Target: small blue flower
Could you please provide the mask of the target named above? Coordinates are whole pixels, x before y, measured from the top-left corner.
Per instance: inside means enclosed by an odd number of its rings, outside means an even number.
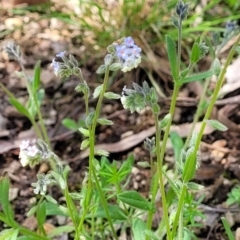
[[[141,48],[136,45],[133,40],[130,36],[123,39],[119,42],[115,42],[113,45],[115,48],[115,53],[116,55],[119,59],[122,64],[122,66],[121,70],[124,72],[130,71],[131,69],[136,68],[141,61],[141,57],[140,54],[142,50],[141,49]]]
[[[52,61],[51,65],[53,68],[55,75],[58,75],[58,73],[60,69],[60,63],[55,61],[55,57]]]
[[[130,37],[126,37],[124,40],[125,45],[128,47],[132,47],[136,46],[134,43],[133,39],[131,38],[133,37],[128,36]]]
[[[56,53],[56,57],[58,57],[63,58],[65,55],[66,51],[62,51],[64,52],[61,52],[57,54]]]

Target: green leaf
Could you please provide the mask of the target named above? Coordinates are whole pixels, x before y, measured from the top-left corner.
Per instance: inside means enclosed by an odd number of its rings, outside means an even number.
[[[123,162],[120,168],[119,169],[118,173],[119,177],[119,182],[123,181],[131,171],[133,166],[134,158],[134,157],[132,154],[128,156],[127,160],[123,161]]]
[[[105,65],[101,65],[97,70],[96,72],[97,74],[101,74],[105,73],[106,69]]]
[[[105,118],[100,118],[96,121],[101,125],[113,125],[113,121],[109,120]]]
[[[133,218],[132,221],[132,225],[133,239],[136,240],[145,240],[145,230],[147,230],[146,224],[142,219],[138,218]]]
[[[89,138],[85,139],[84,139],[81,144],[80,149],[82,150],[86,149],[89,145],[90,144],[89,139]]]
[[[235,240],[235,238],[232,232],[228,222],[227,221],[224,217],[221,217],[222,222],[227,235],[229,240]]]
[[[108,204],[107,206],[109,213],[110,216],[112,220],[118,220],[123,221],[127,219],[127,217],[124,212],[120,207],[116,205]],[[103,207],[101,205],[97,210],[95,214],[93,215],[96,217],[103,218],[107,218],[106,213]]]
[[[109,152],[105,150],[101,149],[96,149],[94,152],[95,155],[108,157],[109,156]]]
[[[133,191],[126,191],[124,192],[117,195],[117,196],[119,200],[133,207],[144,210],[149,211],[154,211],[154,208],[150,202],[149,202],[138,193],[139,192]]]
[[[46,207],[45,203],[47,202],[44,201],[38,206],[37,211],[36,218],[37,216],[38,226],[41,227],[42,227],[46,220]]]
[[[111,92],[105,92],[104,95],[105,98],[110,99],[120,99],[121,97],[121,95]]]
[[[189,190],[202,190],[204,187],[202,185],[192,182],[188,182],[187,185]]]
[[[15,98],[10,98],[9,101],[20,113],[29,118],[30,116],[30,115],[27,109]]]
[[[92,112],[86,117],[85,122],[87,128],[88,128],[92,125],[94,117],[95,117],[95,111]]]
[[[18,235],[19,231],[18,229],[13,229],[13,228],[11,229],[6,229],[0,232],[0,240],[16,240]]]
[[[209,71],[204,72],[191,75],[187,77],[182,79],[178,82],[180,86],[181,85],[185,83],[194,82],[192,81],[197,81],[210,77],[214,75],[214,71],[213,70],[209,70]]]
[[[40,76],[41,72],[40,61],[38,61],[35,66],[34,71],[34,76],[32,84],[33,92],[33,93],[37,93],[36,92],[38,89],[40,85]]]
[[[30,208],[30,209],[27,213],[27,217],[29,217],[33,215],[33,213],[34,215],[37,209],[37,206],[34,206]]]
[[[213,62],[212,67],[214,73],[217,77],[220,73],[221,71],[221,64],[219,59],[217,58],[215,58]]]
[[[49,202],[54,204],[58,204],[58,203],[53,197],[49,195],[45,195],[45,199]]]
[[[67,212],[68,212],[67,208],[66,208],[62,206],[57,205],[59,204],[54,204],[50,202],[46,202],[45,204],[46,210],[46,215],[49,216],[54,216],[58,215],[63,216],[68,216]]]
[[[16,225],[15,221],[14,220],[14,215],[9,199],[9,190],[10,184],[9,179],[4,177],[5,178],[0,179],[0,205],[8,223],[6,223],[10,226],[12,226]]]
[[[172,75],[175,82],[179,79],[177,67],[178,65],[177,61],[178,57],[177,59],[176,47],[174,42],[172,38],[168,35],[166,35],[166,41],[168,57],[170,65]]]
[[[145,230],[145,232],[146,236],[150,237],[151,240],[159,240],[160,239],[159,236],[156,235],[156,234],[149,230]]]
[[[240,53],[240,46],[236,46],[238,47],[235,47],[235,49],[239,55]]]
[[[33,96],[35,97],[35,100],[32,98],[29,98],[28,101],[27,105],[27,109],[29,113],[32,118],[35,118],[39,107],[40,107],[43,99],[45,95],[45,90],[43,89],[38,89],[40,90],[34,93],[37,96]],[[37,106],[35,102],[35,101],[36,99],[37,104]]]
[[[164,116],[164,117],[160,122],[160,128],[165,128],[170,120],[171,119],[171,115],[169,112],[168,114]]]
[[[187,157],[186,161],[184,165],[183,176],[183,180],[185,183],[190,181],[194,176],[196,171],[196,165],[197,157],[194,153],[193,155],[193,151],[189,153]]]
[[[97,98],[99,96],[103,89],[103,84],[102,84],[98,86],[97,86],[94,91],[93,94],[93,98]]]
[[[89,133],[90,134],[88,129],[86,129],[82,127],[78,129],[82,134],[84,137],[89,137]]]
[[[64,226],[54,228],[51,232],[50,230],[50,233],[48,235],[49,238],[52,239],[56,236],[62,235],[64,233],[69,233],[74,231],[75,230],[74,226],[71,226],[68,225]]]
[[[178,134],[178,133],[174,131],[170,133],[170,137],[172,144],[174,152],[174,156],[175,160],[179,162],[180,160],[181,153],[184,145],[184,143],[182,139]]]
[[[62,125],[67,128],[71,130],[75,130],[74,131],[78,130],[78,124],[72,119],[68,118],[64,118],[62,121]]]
[[[193,46],[192,49],[190,59],[191,63],[193,64],[197,62],[198,62],[201,57],[201,52],[199,47],[199,43],[200,37],[198,37],[196,41],[195,41]]]
[[[216,120],[206,120],[207,123],[215,129],[221,131],[225,131],[229,129],[223,124]]]
[[[116,63],[112,63],[109,68],[110,71],[116,71],[120,69],[121,69],[122,65],[121,63],[115,62]]]

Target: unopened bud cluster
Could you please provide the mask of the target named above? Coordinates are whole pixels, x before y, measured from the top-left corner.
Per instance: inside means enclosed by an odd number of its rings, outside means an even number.
[[[124,87],[121,99],[122,104],[125,109],[129,109],[132,112],[136,111],[138,112],[148,106],[151,108],[154,114],[158,114],[160,109],[159,110],[159,106],[157,102],[157,94],[155,88],[151,87],[151,89],[146,81],[145,80],[142,87],[135,83],[133,83],[133,89],[127,89],[126,86]]]
[[[186,20],[186,18],[188,14],[189,5],[188,3],[184,3],[182,0],[178,0],[180,1],[177,3],[175,11],[177,16],[173,15],[172,18],[173,23],[175,27],[179,28],[181,24],[181,23],[185,18]]]
[[[3,49],[7,54],[9,58],[9,59],[13,60],[17,60],[18,61],[20,59],[21,55],[21,50],[19,45],[17,45],[14,41],[10,41],[6,44],[7,45],[3,47]]]
[[[156,147],[155,141],[155,137],[151,137],[153,138],[146,138],[144,142],[144,146],[151,154],[155,153]]]
[[[82,72],[81,71],[78,66],[78,62],[73,55],[70,54],[68,55],[65,50],[64,52],[61,52],[58,54],[56,56],[52,61],[52,62],[51,66],[53,67],[55,75],[63,78],[64,77],[69,77],[72,75],[80,75],[78,74]]]

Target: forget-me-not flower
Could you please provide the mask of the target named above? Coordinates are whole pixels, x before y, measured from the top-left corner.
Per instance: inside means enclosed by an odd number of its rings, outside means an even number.
[[[113,45],[115,48],[115,54],[118,59],[119,59],[122,65],[121,69],[124,73],[125,72],[132,70],[134,68],[136,68],[141,61],[141,54],[140,56],[141,51],[142,51],[140,47],[138,47],[135,43],[131,36],[124,38],[118,42],[113,43]]]

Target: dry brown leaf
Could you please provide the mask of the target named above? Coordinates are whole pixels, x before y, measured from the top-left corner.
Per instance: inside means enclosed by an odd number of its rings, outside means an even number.
[[[153,126],[146,130],[142,131],[138,133],[125,138],[119,141],[119,142],[107,144],[100,144],[96,145],[95,149],[97,150],[102,149],[111,153],[115,153],[125,151],[137,145],[142,142],[148,137],[154,135],[155,131],[155,127]],[[184,124],[182,124],[177,126],[175,125],[171,126],[171,130],[169,131],[173,131],[177,132],[180,137],[187,137],[187,136],[190,131],[192,124],[188,123]],[[86,150],[81,152],[80,155],[80,159],[82,159],[86,158],[89,154],[89,149]],[[207,125],[205,129],[204,134],[208,134],[213,133],[214,129]],[[201,122],[200,122],[196,124],[196,126],[195,131],[198,132],[201,126]],[[170,146],[168,145],[168,147],[172,147]]]

